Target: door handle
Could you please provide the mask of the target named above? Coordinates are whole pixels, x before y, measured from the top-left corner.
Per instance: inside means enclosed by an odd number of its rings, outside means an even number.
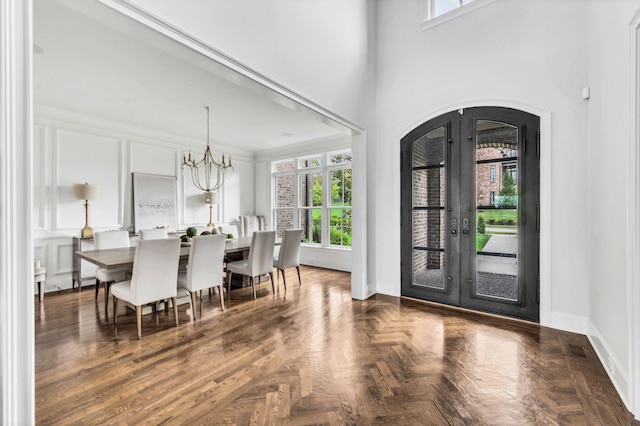
[[[468,218],[464,218],[463,221],[462,228],[462,232],[464,236],[468,236],[469,232],[469,222]]]
[[[451,221],[451,234],[455,236],[458,232],[458,222],[456,218],[452,218]]]

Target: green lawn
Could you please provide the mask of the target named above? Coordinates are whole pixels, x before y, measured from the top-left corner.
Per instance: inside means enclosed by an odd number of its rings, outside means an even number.
[[[504,209],[492,209],[488,210],[477,210],[477,217],[483,216],[485,221],[486,226],[491,226],[498,225],[501,220],[503,221],[502,225],[517,225],[517,210],[515,209],[510,210]],[[492,219],[493,223],[489,223]],[[514,221],[511,223],[508,221]]]
[[[476,234],[476,251],[478,252],[482,251],[482,250],[487,243],[491,237],[491,235]]]

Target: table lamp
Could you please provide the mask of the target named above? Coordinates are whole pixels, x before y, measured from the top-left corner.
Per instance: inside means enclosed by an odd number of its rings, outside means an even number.
[[[217,192],[213,192],[207,191],[208,192],[204,192],[204,202],[209,205],[210,215],[210,219],[208,225],[211,229],[212,231],[215,227],[215,223],[214,225],[212,218],[212,213],[213,205],[218,204],[218,194]]]
[[[73,184],[73,192],[76,198],[83,200],[85,200],[85,227],[81,231],[81,237],[85,238],[89,238],[93,237],[93,229],[89,225],[89,218],[88,209],[89,205],[88,201],[99,198],[100,194],[100,186],[86,183],[84,184]]]

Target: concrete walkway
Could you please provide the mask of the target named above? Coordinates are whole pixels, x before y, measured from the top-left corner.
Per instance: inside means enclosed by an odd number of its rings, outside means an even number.
[[[492,234],[491,237],[483,249],[483,251],[498,253],[513,254],[517,254],[517,236],[513,235],[500,235]]]
[[[477,255],[477,271],[486,273],[508,275],[517,276],[517,258],[489,256]],[[517,237],[510,235],[491,235],[491,237],[483,249],[483,251],[487,252],[509,254],[517,254]]]

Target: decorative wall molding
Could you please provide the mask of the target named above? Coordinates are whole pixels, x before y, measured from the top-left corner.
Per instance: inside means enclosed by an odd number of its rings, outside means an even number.
[[[309,155],[348,148],[352,146],[352,138],[349,136],[344,136],[340,137],[331,137],[314,140],[288,146],[259,151],[257,152],[255,157],[256,161],[271,161],[289,158],[293,157]]]
[[[34,299],[31,285],[24,285],[33,281],[33,257],[31,200],[33,189],[31,180],[32,160],[32,60],[31,1],[15,0],[0,1],[0,233],[0,325],[0,424],[12,425],[35,423],[34,334]]]
[[[302,246],[300,252],[300,260],[301,264],[327,268],[350,272],[352,267],[352,255],[351,250],[315,247],[307,246]]]
[[[97,135],[108,137],[120,137],[127,134],[127,139],[151,144],[155,146],[178,147],[187,152],[190,148],[195,154],[196,150],[204,151],[206,141],[185,136],[168,133],[98,117],[63,110],[53,107],[41,105],[34,105],[35,120],[38,124],[64,128],[81,132],[89,131]],[[244,161],[253,161],[254,156],[253,152],[226,145],[216,144],[214,154],[218,154],[223,151],[232,155],[236,159]]]
[[[630,138],[628,142],[627,227],[628,232],[626,261],[627,269],[627,303],[629,330],[629,368],[628,407],[634,414],[636,419],[640,420],[640,265],[638,261],[640,257],[640,126],[640,12],[639,9],[630,24],[630,45],[629,59],[631,69],[629,73],[630,77],[630,104],[629,108],[631,120]]]

